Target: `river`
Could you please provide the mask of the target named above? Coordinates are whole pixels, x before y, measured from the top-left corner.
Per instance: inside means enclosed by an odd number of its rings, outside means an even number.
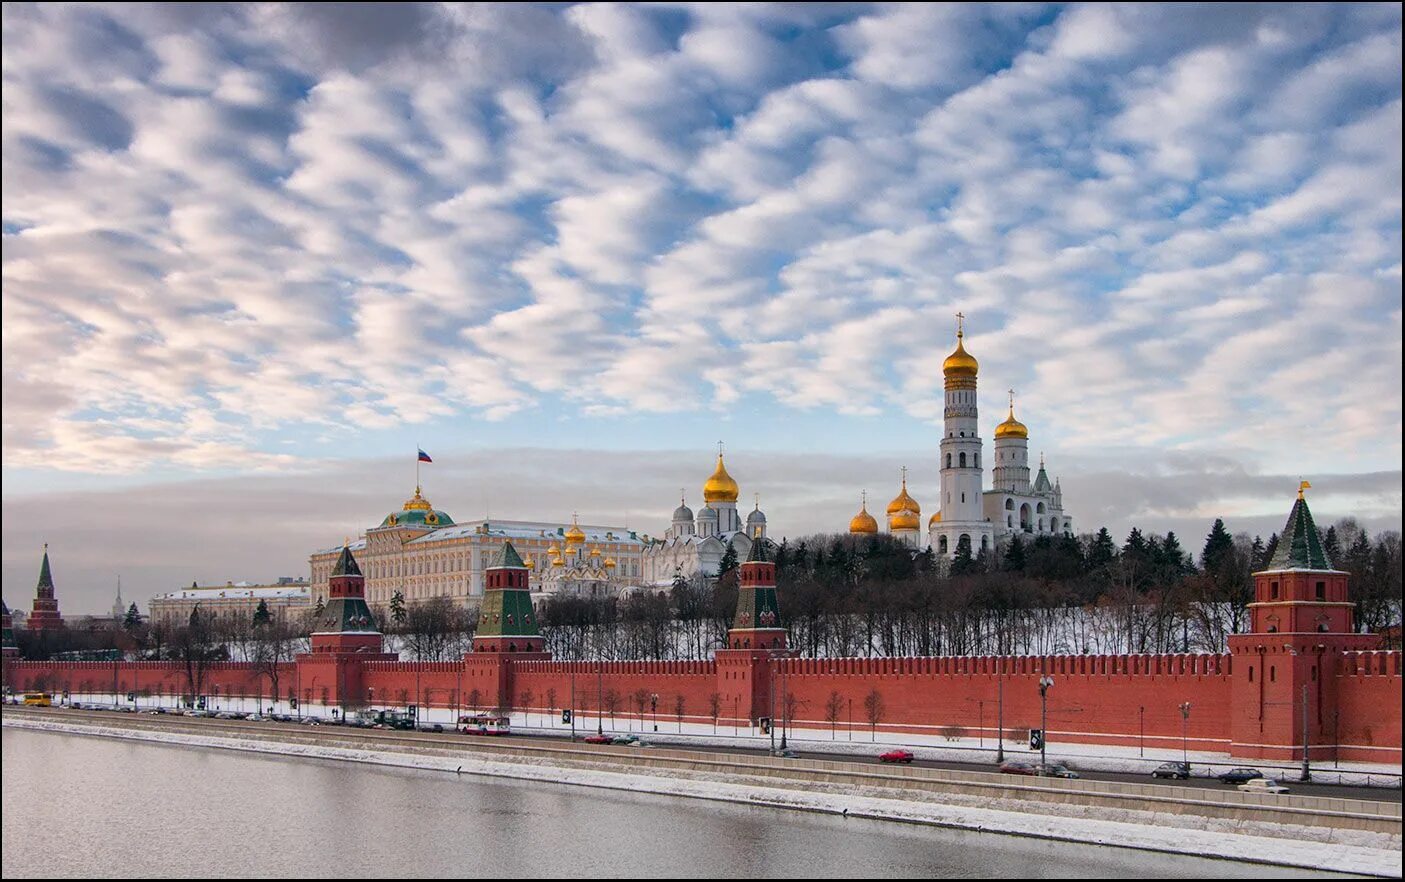
[[[678,798],[314,760],[5,728],[3,732],[3,832],[0,863],[5,878],[113,876],[353,876],[474,877],[540,876],[917,877],[1279,877],[1321,875],[1252,865]]]

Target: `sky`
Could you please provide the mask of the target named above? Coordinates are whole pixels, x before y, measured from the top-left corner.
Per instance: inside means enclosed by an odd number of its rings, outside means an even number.
[[[605,4],[7,5],[3,21],[3,288],[3,597],[28,608],[43,542],[49,542],[63,610],[106,609],[119,573],[132,600],[187,584],[306,574],[308,553],[375,524],[412,491],[415,447],[431,452],[425,491],[454,517],[585,518],[661,534],[681,491],[696,505],[720,440],[747,504],[757,492],[777,536],[844,528],[863,490],[884,505],[903,465],[925,510],[936,497],[942,372],[959,310],[980,369],[984,434],[1003,418],[1008,388],[1079,529],[1174,529],[1196,548],[1214,516],[1250,533],[1280,529],[1300,476],[1311,480],[1318,521],[1354,514],[1375,530],[1401,527],[1401,10],[1399,4],[1220,5]]]

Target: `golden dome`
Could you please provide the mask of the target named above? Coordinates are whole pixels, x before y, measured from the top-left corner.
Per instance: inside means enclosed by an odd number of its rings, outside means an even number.
[[[718,453],[716,470],[705,483],[703,489],[703,495],[706,502],[724,502],[735,503],[739,495],[739,486],[726,471],[722,454]]]
[[[421,510],[432,511],[432,504],[421,495],[421,488],[417,485],[415,492],[414,497],[404,503],[403,510],[407,511],[416,510]]]
[[[561,553],[560,547],[554,542],[549,547],[547,551],[548,557],[559,557]]]
[[[563,557],[557,556],[551,559],[551,565],[554,567],[563,567],[565,563]]]
[[[603,566],[607,569],[614,569],[617,565],[613,558],[606,558],[603,563]]]
[[[848,531],[852,534],[875,534],[879,531],[876,519],[866,511],[866,493],[861,504],[861,511],[851,519]]]
[[[887,507],[886,513],[891,517],[903,511],[908,511],[915,515],[920,515],[921,511],[919,504],[908,493],[904,477],[902,483],[900,494],[891,501]]]
[[[1015,419],[1013,412],[1013,389],[1010,393],[1009,413],[1007,419],[996,427],[994,436],[997,440],[1005,438],[1028,438],[1028,431],[1026,426]]]
[[[593,547],[591,551],[589,556],[592,558],[597,558],[601,557],[601,552],[598,547]]]
[[[957,336],[958,340],[956,350],[943,361],[943,372],[946,377],[965,377],[976,378],[978,371],[978,361],[964,349],[963,340],[964,334],[962,329],[958,327]]]
[[[914,530],[920,529],[920,518],[918,514],[909,511],[905,511],[893,516],[889,520],[889,528],[891,531]]]
[[[941,511],[938,511],[933,514],[928,523],[929,528],[941,523],[942,521],[942,515]]]
[[[583,543],[586,538],[584,531],[579,527],[575,516],[573,514],[573,522],[571,526],[564,534],[568,546]]]
[[[525,567],[529,570],[534,570],[534,562],[531,558],[525,559]]]

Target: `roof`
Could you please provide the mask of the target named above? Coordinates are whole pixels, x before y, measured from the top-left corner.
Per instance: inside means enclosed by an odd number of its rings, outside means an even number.
[[[408,544],[429,543],[476,535],[507,539],[539,539],[562,538],[567,525],[549,522],[490,520],[485,519],[444,527],[414,538]],[[625,528],[600,525],[579,525],[586,537],[584,542],[588,544],[607,542],[625,544],[644,545],[636,533]]]
[[[746,562],[768,562],[769,560],[766,546],[769,544],[765,539],[761,539],[753,542],[749,553]]]
[[[502,548],[493,561],[491,568],[508,568],[525,569],[526,565],[509,540],[504,540]]]
[[[1333,569],[1326,555],[1306,501],[1300,494],[1291,511],[1274,555],[1265,571],[1296,570],[1309,570],[1328,571]]]
[[[49,559],[46,546],[43,556],[39,578],[37,587],[42,588],[44,587],[53,588]]]
[[[274,599],[281,598],[294,599],[310,597],[310,587],[305,583],[300,585],[256,586],[245,587],[232,585],[188,588],[155,596],[152,600],[206,600],[251,598]]]
[[[333,570],[330,575],[335,576],[361,576],[362,574],[355,560],[349,547],[343,546],[338,560]]]

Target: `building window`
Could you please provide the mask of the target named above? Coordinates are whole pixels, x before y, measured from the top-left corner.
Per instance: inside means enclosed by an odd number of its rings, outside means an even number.
[[[964,469],[967,465],[967,458],[965,452],[961,452],[959,455],[959,466]]]
[[[1277,599],[1279,596],[1279,584],[1277,581],[1273,581],[1270,583],[1271,593],[1271,599]]]
[[[1325,581],[1318,581],[1316,584],[1316,599],[1320,601],[1325,600]]]

